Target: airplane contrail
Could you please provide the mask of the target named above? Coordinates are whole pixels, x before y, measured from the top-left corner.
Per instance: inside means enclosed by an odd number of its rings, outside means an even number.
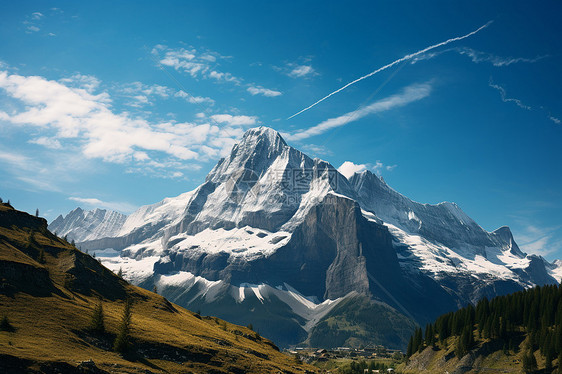
[[[489,21],[484,25],[477,29],[463,36],[452,38],[440,43],[433,45],[421,50],[411,54],[409,54],[374,71],[368,74],[356,79],[324,97],[316,102],[293,115],[286,119],[290,119],[310,109],[333,95],[338,93],[350,86],[358,82],[374,75],[395,65],[429,51],[436,48],[446,45],[452,42],[458,41],[469,37],[477,33],[483,29],[489,26],[493,21]]]

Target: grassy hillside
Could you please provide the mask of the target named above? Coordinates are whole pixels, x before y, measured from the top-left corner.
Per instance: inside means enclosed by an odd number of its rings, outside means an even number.
[[[558,373],[562,373],[562,286],[544,286],[495,298],[490,301],[482,299],[475,308],[471,305],[456,312],[441,316],[434,323],[426,326],[425,331],[418,329],[411,338],[408,348],[409,361],[400,369],[405,372],[441,372],[445,371],[461,373],[469,372]]]
[[[279,352],[274,344],[248,329],[211,317],[202,317],[170,303],[161,296],[129,284],[104,267],[96,260],[48,231],[46,221],[16,210],[6,204],[0,204],[0,372],[119,373],[206,373],[281,372],[294,373],[314,371],[314,367],[298,364],[293,358]],[[126,299],[132,303],[129,348],[122,354],[114,351],[114,342],[122,320]],[[101,302],[106,332],[93,332],[90,327],[95,309]]]
[[[398,349],[405,349],[410,334],[414,331],[416,326],[415,322],[386,305],[372,300],[368,297],[359,294],[343,301],[339,304],[323,318],[319,322],[311,331],[307,343],[313,347],[332,348],[344,346],[358,348],[367,346],[382,345],[389,348]]]

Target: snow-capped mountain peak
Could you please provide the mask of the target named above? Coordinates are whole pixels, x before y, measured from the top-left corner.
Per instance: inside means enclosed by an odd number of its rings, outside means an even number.
[[[260,127],[247,131],[228,156],[218,162],[201,185],[194,190],[141,208],[123,220],[119,228],[108,229],[106,237],[98,236],[80,244],[85,249],[102,249],[110,247],[120,251],[120,257],[104,260],[114,268],[124,268],[135,283],[150,287],[154,284],[164,287],[163,279],[174,280],[164,291],[171,300],[202,308],[219,300],[245,315],[246,308],[267,308],[272,299],[280,300],[279,311],[294,304],[283,292],[272,291],[279,286],[289,283],[299,294],[315,298],[317,305],[355,293],[395,308],[395,312],[423,323],[460,305],[539,284],[549,284],[560,280],[561,263],[551,264],[538,256],[528,256],[520,250],[507,226],[488,233],[454,203],[424,204],[416,202],[399,193],[369,170],[345,178],[328,162],[310,157],[287,144],[276,130]],[[69,217],[87,217],[87,213],[76,210],[63,219],[70,221]],[[257,298],[252,301],[243,297],[250,288]],[[185,282],[173,283],[181,277],[177,274],[183,274]],[[50,225],[63,224],[59,218]],[[301,320],[307,312],[293,317]],[[239,295],[234,299],[224,296],[232,294]],[[300,325],[311,327],[304,319]]]
[[[50,223],[49,228],[52,232],[56,232],[60,236],[67,236],[68,240],[74,240],[77,242],[82,242],[107,237],[117,236],[127,218],[127,216],[119,212],[97,208],[93,210],[86,211],[78,207],[65,216],[59,215],[54,221]]]

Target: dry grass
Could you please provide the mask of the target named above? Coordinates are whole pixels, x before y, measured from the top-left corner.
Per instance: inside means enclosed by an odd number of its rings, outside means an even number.
[[[2,227],[0,218],[0,269],[5,269],[5,274],[0,273],[0,316],[7,316],[15,332],[0,331],[0,355],[9,355],[30,361],[31,367],[38,368],[42,362],[65,362],[75,366],[82,361],[92,359],[98,368],[111,372],[127,373],[152,372],[184,373],[225,372],[252,372],[257,373],[314,371],[315,367],[295,364],[294,359],[276,350],[271,342],[258,336],[251,330],[209,317],[200,317],[176,305],[171,304],[161,296],[126,283],[86,255],[49,233],[26,227]],[[116,297],[121,292],[133,301],[131,333],[135,349],[126,359],[109,348],[117,330],[126,297]],[[26,272],[23,283],[31,282],[46,270],[54,287],[51,293],[39,296],[20,291],[24,286],[13,282],[9,277],[13,269]],[[107,334],[99,337],[87,331],[91,315],[101,297]],[[74,281],[103,282],[103,287],[91,292],[78,292],[69,281],[69,272],[75,276]],[[0,203],[0,216],[12,213]],[[42,247],[45,262],[40,263],[37,256]],[[11,287],[19,288],[14,292],[3,292]]]

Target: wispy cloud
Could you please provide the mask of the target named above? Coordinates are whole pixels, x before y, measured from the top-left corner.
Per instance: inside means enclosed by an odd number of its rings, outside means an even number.
[[[329,130],[338,127],[343,126],[351,122],[356,121],[368,115],[382,112],[406,105],[412,102],[417,101],[429,96],[431,90],[431,86],[428,82],[424,84],[415,84],[407,87],[400,93],[377,101],[369,105],[345,114],[341,116],[329,119],[324,121],[319,124],[304,130],[298,131],[292,134],[283,134],[288,140],[301,140],[324,133]]]
[[[24,20],[23,23],[26,27],[25,32],[28,34],[36,33],[40,31],[44,24],[44,20],[45,16],[43,13],[37,11],[27,15]]]
[[[211,118],[215,121],[219,123],[224,123],[233,126],[242,126],[255,125],[257,121],[257,117],[253,116],[238,115],[223,114],[211,115]]]
[[[242,80],[241,78],[238,78],[227,72],[219,72],[215,70],[212,70],[208,75],[207,77],[215,80],[219,82],[231,82],[236,84],[240,84]]]
[[[215,101],[212,99],[208,97],[196,96],[191,95],[182,90],[179,90],[175,95],[175,97],[179,97],[184,99],[190,103],[195,104],[203,104],[214,105]]]
[[[283,66],[273,66],[274,70],[282,73],[292,78],[309,78],[320,74],[315,70],[311,64],[311,57],[301,57],[298,62],[288,62]]]
[[[307,143],[300,146],[300,149],[314,156],[329,156],[333,155],[333,153],[330,149],[323,145],[319,145]]]
[[[500,94],[501,99],[503,102],[516,104],[520,108],[531,111],[532,110],[538,110],[546,113],[546,117],[550,120],[556,124],[560,124],[562,122],[558,118],[553,116],[550,112],[543,107],[542,106],[537,109],[531,106],[524,103],[520,100],[516,98],[511,98],[507,97],[506,91],[503,87],[499,85],[494,83],[491,77],[489,81],[489,86],[497,90]]]
[[[259,86],[250,85],[247,89],[248,92],[253,95],[262,95],[268,97],[274,97],[282,95],[282,93],[281,92],[269,89]]]
[[[293,68],[288,74],[289,76],[297,78],[313,75],[317,74],[312,66],[308,65],[298,65]]]
[[[106,209],[117,211],[124,213],[130,213],[136,210],[137,206],[126,202],[111,202],[103,201],[99,199],[95,198],[70,197],[68,199],[79,203],[84,204],[90,207]]]
[[[526,110],[530,110],[533,109],[529,106],[521,102],[521,100],[513,98],[508,98],[505,89],[501,86],[493,83],[492,77],[491,79],[490,77],[489,86],[499,91],[501,99],[504,102],[512,102],[514,103],[521,108]]]
[[[41,145],[47,147],[45,148],[54,149],[62,149],[62,146],[58,139],[50,137],[43,136],[41,137],[35,138],[30,140],[29,143]]]
[[[562,249],[562,240],[556,235],[560,227],[540,227],[526,222],[520,231],[514,233],[515,240],[524,252],[545,256],[546,256]]]
[[[504,67],[520,63],[534,63],[548,57],[548,55],[537,56],[533,58],[519,57],[504,57],[466,47],[457,47],[453,48],[449,48],[441,51],[434,51],[417,56],[410,62],[414,64],[420,61],[432,59],[444,53],[453,52],[469,57],[473,63],[489,63],[496,67]]]
[[[207,50],[200,51],[193,47],[185,48],[170,48],[164,45],[159,44],[154,47],[151,52],[154,57],[157,58],[159,64],[170,67],[178,71],[189,74],[192,78],[204,78],[211,79],[218,82],[229,82],[237,84],[241,83],[242,79],[235,76],[228,72],[223,72],[217,69],[219,61],[228,58],[215,52]]]
[[[317,105],[323,101],[336,94],[342,91],[350,86],[355,84],[376,74],[400,63],[404,61],[411,60],[417,56],[422,55],[432,50],[437,48],[451,43],[457,41],[462,40],[471,36],[477,33],[490,25],[492,21],[491,21],[477,29],[465,35],[458,37],[451,38],[443,42],[438,43],[430,46],[411,54],[409,54],[369,73],[348,83],[337,90],[331,93],[305,108],[289,117],[288,120],[308,110]]]
[[[101,81],[94,76],[77,73],[69,77],[63,78],[59,81],[71,87],[80,88],[85,89],[87,92],[92,93],[99,88]]]
[[[81,178],[83,175],[97,172],[100,168],[94,168],[90,161],[72,151],[61,149],[54,151],[41,152],[40,155],[33,153],[29,155],[23,155],[21,150],[11,150],[4,148],[0,150],[0,164],[6,177],[2,182],[12,184],[17,188],[32,191],[42,190],[59,192],[63,187]],[[16,180],[24,183],[22,184],[14,184]]]

